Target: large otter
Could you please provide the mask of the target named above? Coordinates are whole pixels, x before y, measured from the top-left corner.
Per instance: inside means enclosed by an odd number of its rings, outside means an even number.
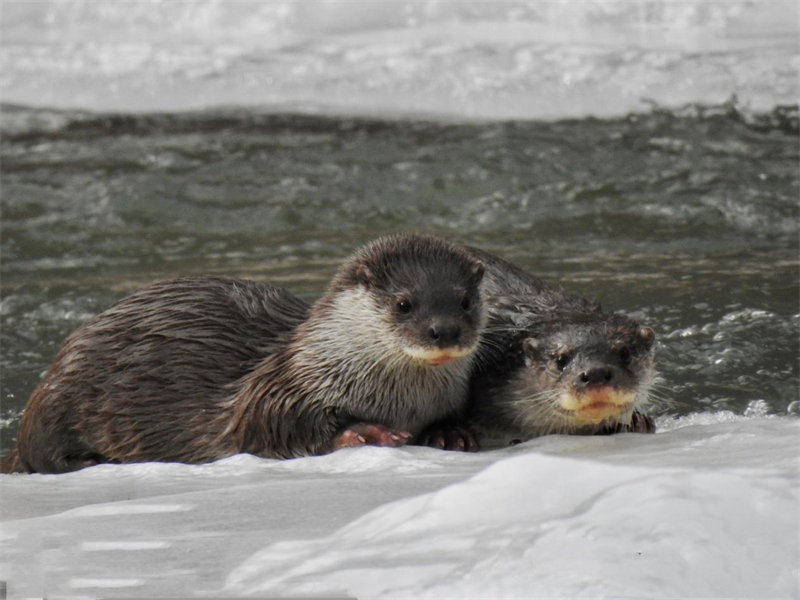
[[[557,289],[503,260],[477,249],[469,250],[486,265],[482,289],[489,316],[471,386],[470,422],[485,443],[521,440],[550,433],[610,433],[623,431],[654,432],[654,422],[641,412],[647,403],[654,378],[653,359],[654,331],[622,315],[603,312],[599,304]]]
[[[484,266],[464,249],[429,236],[401,235],[379,239],[356,252],[339,270],[324,296],[310,307],[281,289],[251,282],[208,278],[180,279],[156,284],[131,295],[77,329],[66,341],[46,375],[29,400],[21,424],[16,448],[4,461],[1,469],[49,473],[65,472],[104,462],[172,461],[202,463],[243,452],[276,459],[325,453],[340,447],[367,443],[400,446],[435,423],[456,415],[465,407],[469,374],[485,318],[479,288]]]

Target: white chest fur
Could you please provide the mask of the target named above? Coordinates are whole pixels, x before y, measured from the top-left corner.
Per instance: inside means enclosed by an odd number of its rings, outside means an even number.
[[[436,366],[409,355],[404,349],[409,344],[392,327],[391,315],[363,288],[356,288],[337,293],[323,318],[312,317],[306,325],[304,335],[294,357],[297,370],[312,373],[316,389],[308,389],[328,406],[361,420],[380,423],[415,434],[434,422],[460,410],[466,402],[468,381],[472,359],[471,354],[452,363]]]

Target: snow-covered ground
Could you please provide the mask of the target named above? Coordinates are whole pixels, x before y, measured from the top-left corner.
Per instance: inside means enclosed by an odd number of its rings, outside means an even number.
[[[10,597],[252,596],[261,597],[332,594],[368,597],[769,597],[800,597],[800,419],[768,417],[755,410],[750,418],[715,412],[659,422],[662,434],[600,437],[549,436],[501,450],[462,454],[415,447],[399,449],[365,448],[344,450],[327,456],[280,462],[243,455],[205,466],[165,464],[102,466],[64,476],[3,476],[2,571]]]

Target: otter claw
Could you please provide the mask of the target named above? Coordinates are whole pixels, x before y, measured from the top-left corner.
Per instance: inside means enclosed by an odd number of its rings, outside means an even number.
[[[472,433],[466,429],[455,425],[438,425],[430,428],[421,434],[416,443],[418,445],[432,447],[445,450],[449,450],[473,452],[478,450],[478,444]]]
[[[630,428],[630,431],[637,433],[655,433],[656,429],[654,420],[647,415],[634,410],[632,417]]]
[[[332,446],[334,451],[346,447],[354,447],[364,445],[369,445],[389,447],[396,447],[405,445],[410,437],[410,434],[381,425],[365,423],[355,423],[343,429],[334,437]]]
[[[654,420],[649,416],[634,410],[630,423],[618,423],[606,426],[598,432],[601,435],[610,435],[618,433],[654,433],[656,429]]]

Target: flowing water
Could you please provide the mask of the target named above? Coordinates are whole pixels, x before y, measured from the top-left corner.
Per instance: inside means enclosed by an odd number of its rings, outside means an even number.
[[[618,119],[468,123],[282,115],[243,110],[132,115],[3,107],[2,164],[2,450],[11,445],[23,405],[65,336],[88,318],[136,288],[159,279],[200,272],[274,282],[309,300],[319,296],[337,266],[355,247],[378,235],[400,230],[425,231],[487,249],[568,290],[600,299],[606,308],[630,314],[658,331],[658,365],[664,382],[660,393],[671,400],[654,408],[656,416],[726,409],[742,415],[749,407],[773,414],[798,414],[798,140],[798,108],[781,106],[767,113],[748,113],[730,103],[714,107],[693,106],[671,111],[659,108]]]

